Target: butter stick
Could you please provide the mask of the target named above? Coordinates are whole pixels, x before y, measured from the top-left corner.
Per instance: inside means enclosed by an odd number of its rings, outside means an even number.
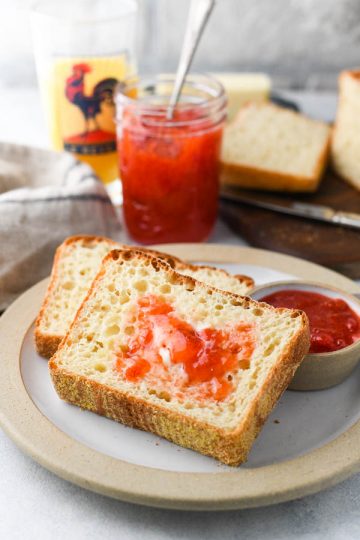
[[[237,72],[227,73],[218,72],[213,74],[224,86],[228,96],[228,119],[231,120],[242,106],[249,101],[268,101],[271,89],[271,80],[266,74],[260,73],[235,73]]]

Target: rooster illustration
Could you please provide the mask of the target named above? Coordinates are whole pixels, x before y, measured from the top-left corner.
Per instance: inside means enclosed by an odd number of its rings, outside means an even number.
[[[84,135],[99,128],[96,117],[101,111],[101,104],[105,102],[113,106],[113,94],[114,88],[117,83],[116,78],[106,78],[95,85],[92,95],[88,96],[84,94],[84,80],[85,74],[91,72],[91,67],[85,63],[81,63],[73,66],[71,75],[67,78],[65,92],[66,98],[80,109],[85,119],[85,130]],[[91,130],[91,124],[93,127]]]

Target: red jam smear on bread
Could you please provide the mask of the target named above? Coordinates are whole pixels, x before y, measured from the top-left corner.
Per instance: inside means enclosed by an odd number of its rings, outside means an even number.
[[[358,316],[345,301],[339,298],[331,298],[321,294],[307,291],[297,290],[281,290],[264,297],[261,300],[275,307],[283,307],[303,310],[309,318],[311,337],[310,353],[323,353],[336,351],[344,348],[351,344],[360,338],[360,320]]]
[[[255,348],[255,341],[253,325],[245,323],[240,323],[220,329],[207,328],[198,330],[187,322],[177,317],[172,306],[153,295],[146,295],[139,299],[132,315],[134,320],[128,328],[129,338],[127,342],[116,355],[116,368],[127,381],[138,382],[143,379],[165,390],[164,395],[184,397],[190,387],[196,391],[191,393],[195,399],[212,399],[218,401],[224,400],[233,390],[232,372],[249,368],[252,355]]]

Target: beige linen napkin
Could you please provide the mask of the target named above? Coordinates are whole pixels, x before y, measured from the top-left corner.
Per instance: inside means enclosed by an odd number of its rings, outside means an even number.
[[[106,191],[89,166],[76,160],[71,154],[61,153],[4,143],[0,143],[0,311],[5,309],[18,295],[50,273],[55,249],[67,236],[78,234],[91,234],[107,236],[119,241],[123,239],[124,234]]]

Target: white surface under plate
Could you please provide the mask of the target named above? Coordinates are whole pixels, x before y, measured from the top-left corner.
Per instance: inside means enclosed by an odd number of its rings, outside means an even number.
[[[62,431],[83,444],[104,454],[134,464],[166,470],[182,472],[220,472],[234,470],[218,463],[214,460],[175,445],[154,435],[120,425],[110,420],[61,401],[52,386],[47,367],[47,362],[36,354],[33,342],[33,325],[25,337],[21,357],[21,368],[23,380],[28,393],[36,405],[45,416]],[[241,467],[252,468],[287,460],[304,454],[329,442],[345,431],[360,418],[360,395],[359,390],[360,366],[349,379],[340,385],[331,389],[315,392],[285,392],[254,445],[247,463]],[[252,275],[257,284],[296,278],[296,276],[271,269],[250,265],[217,264],[231,272]]]

